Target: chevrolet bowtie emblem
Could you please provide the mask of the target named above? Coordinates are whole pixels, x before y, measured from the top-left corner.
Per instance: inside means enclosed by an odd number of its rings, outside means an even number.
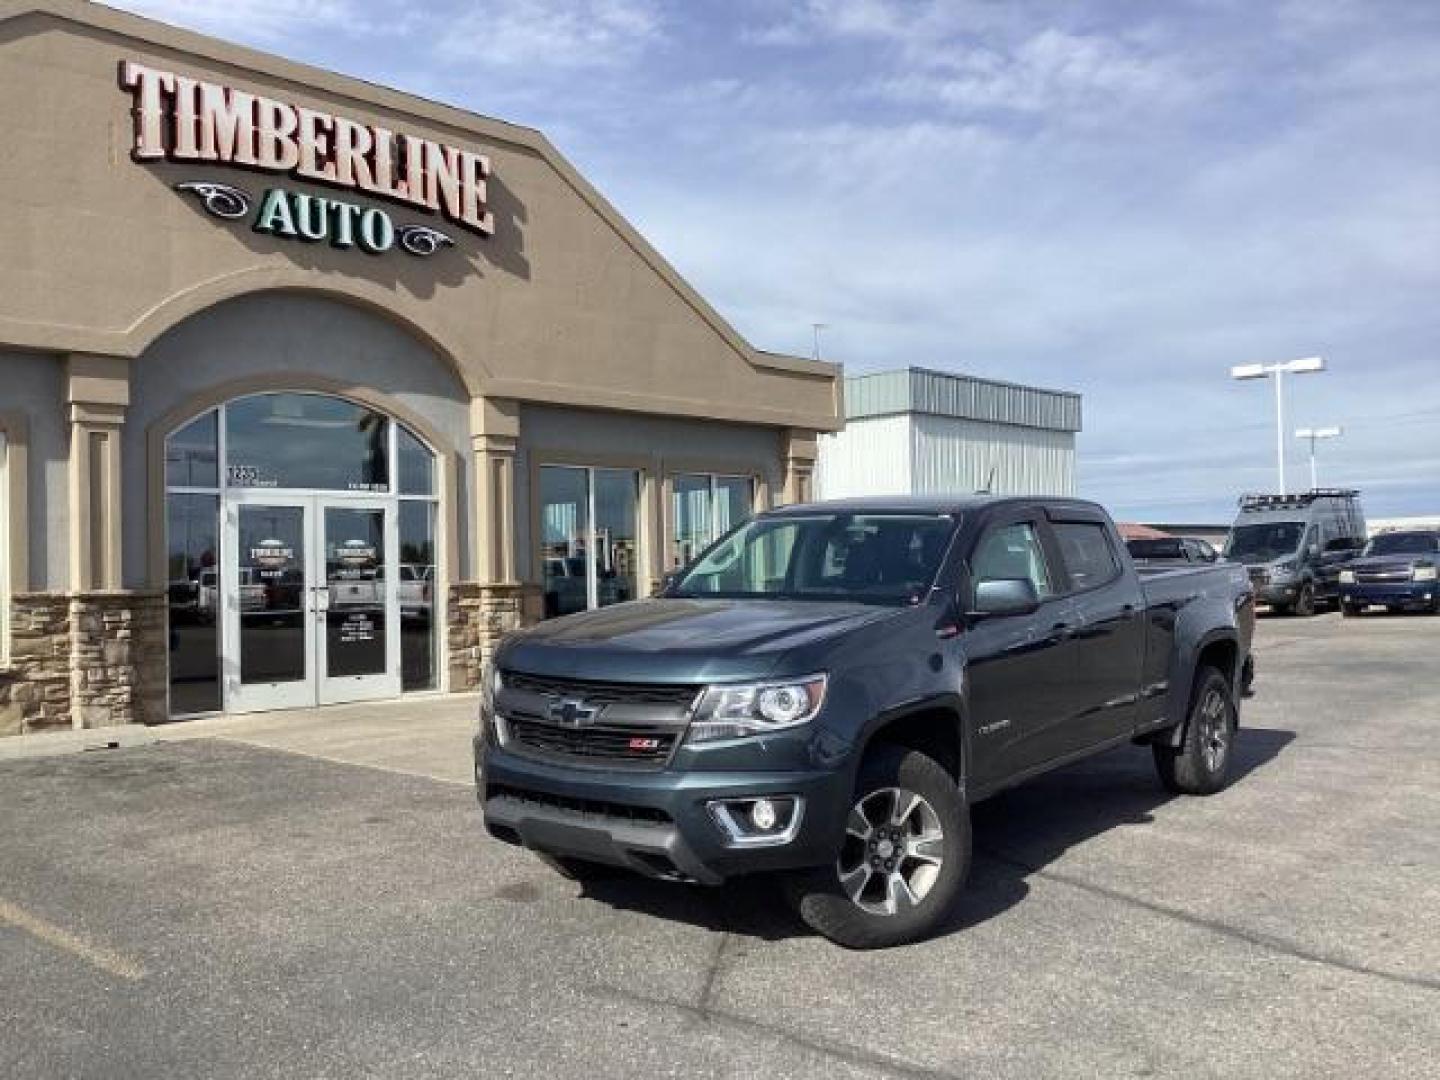
[[[578,699],[558,699],[550,702],[547,707],[549,719],[556,724],[568,727],[581,727],[592,724],[600,711],[599,707],[591,706]]]

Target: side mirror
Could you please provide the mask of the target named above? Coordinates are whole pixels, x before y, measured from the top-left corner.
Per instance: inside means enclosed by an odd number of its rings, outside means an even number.
[[[1311,559],[1318,559],[1321,555],[1321,547],[1317,544],[1311,544],[1306,550],[1307,557]]]
[[[1015,579],[982,579],[976,583],[972,608],[970,614],[974,616],[986,617],[1031,614],[1040,607],[1040,599],[1032,581],[1027,578]]]

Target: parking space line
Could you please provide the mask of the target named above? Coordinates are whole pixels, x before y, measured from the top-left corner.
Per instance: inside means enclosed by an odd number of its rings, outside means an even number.
[[[147,972],[140,964],[113,951],[88,941],[5,900],[0,897],[0,922],[14,926],[39,940],[76,956],[104,972],[129,981],[137,981],[145,977]]]

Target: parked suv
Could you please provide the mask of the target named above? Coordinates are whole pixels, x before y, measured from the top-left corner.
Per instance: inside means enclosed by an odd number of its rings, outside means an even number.
[[[1321,604],[1339,603],[1339,570],[1359,553],[1367,529],[1357,490],[1318,489],[1300,494],[1243,496],[1224,550],[1226,559],[1246,564],[1260,603],[1268,604],[1277,614],[1313,615]]]
[[[1359,557],[1340,571],[1341,610],[1344,615],[1352,616],[1368,605],[1383,605],[1393,612],[1405,608],[1419,608],[1433,614],[1440,614],[1440,585],[1437,581],[1437,569],[1440,565],[1440,532],[1426,530],[1384,532],[1371,539]]]
[[[1243,568],[1222,564],[1137,571],[1107,514],[1093,504],[1073,500],[979,498],[856,500],[787,507],[760,515],[724,536],[667,585],[661,596],[547,621],[505,640],[485,676],[475,751],[477,792],[491,836],[538,851],[565,873],[582,877],[609,863],[662,879],[713,884],[758,870],[780,873],[801,918],[831,939],[853,948],[893,945],[928,934],[943,922],[969,870],[969,805],[1050,769],[1132,741],[1150,746],[1163,785],[1175,792],[1208,795],[1226,784],[1253,627],[1252,590]]]

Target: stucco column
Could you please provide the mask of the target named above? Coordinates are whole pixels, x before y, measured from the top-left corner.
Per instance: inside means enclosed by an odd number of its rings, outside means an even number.
[[[808,502],[813,498],[813,477],[817,452],[817,434],[814,430],[790,428],[783,433],[783,452],[785,467],[785,475],[780,503],[785,504]]]
[[[476,486],[476,554],[477,579],[484,584],[513,584],[516,580],[514,499],[515,485],[515,459],[519,436],[519,405],[511,399],[477,398],[471,402],[471,430]]]
[[[129,362],[126,358],[88,354],[70,354],[65,365],[66,399],[70,428],[69,469],[70,587],[75,591],[119,589],[121,582],[121,435],[129,400],[130,378]]]

